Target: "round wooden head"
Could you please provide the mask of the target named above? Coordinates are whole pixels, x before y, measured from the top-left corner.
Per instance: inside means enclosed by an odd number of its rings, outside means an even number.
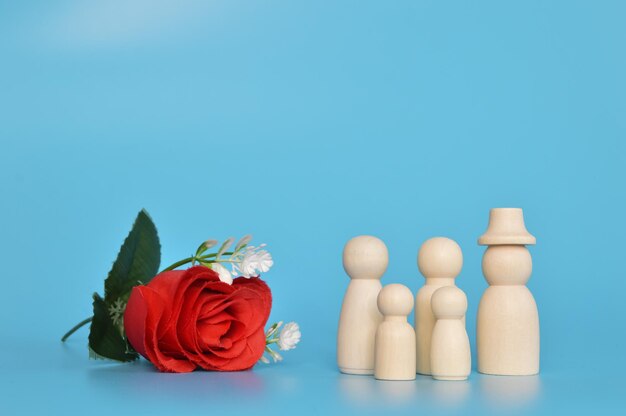
[[[524,285],[530,278],[532,271],[532,259],[529,251],[524,245],[497,245],[488,247],[483,256],[482,263],[483,274],[490,285]]]
[[[419,250],[417,261],[420,272],[427,278],[455,278],[461,271],[463,264],[463,256],[461,248],[454,240],[443,237],[436,237],[430,239],[423,243]]]
[[[401,284],[388,284],[379,293],[377,300],[378,310],[385,316],[408,316],[412,311],[414,304],[414,298],[413,294],[409,288]]]
[[[365,235],[352,238],[344,247],[343,256],[343,265],[346,272],[352,279],[380,279],[386,271],[388,264],[388,251],[386,246],[383,241],[375,237]]]
[[[431,306],[433,313],[437,319],[448,318],[462,318],[465,314],[467,310],[467,300],[466,296],[462,290],[455,286],[445,286],[436,290],[433,294],[431,300]]]

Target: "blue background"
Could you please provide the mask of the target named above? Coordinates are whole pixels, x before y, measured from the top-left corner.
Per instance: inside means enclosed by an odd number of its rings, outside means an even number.
[[[626,5],[619,1],[440,2],[436,1],[341,2],[117,0],[113,1],[0,2],[0,250],[2,285],[0,292],[0,414],[207,414],[239,411],[254,414],[407,412],[588,412],[621,413],[626,407],[624,290],[626,141]],[[538,238],[533,254],[534,272],[529,285],[539,305],[542,341],[541,376],[516,378],[471,375],[469,382],[443,383],[422,376],[412,383],[376,382],[372,378],[339,375],[335,362],[335,334],[342,297],[348,282],[340,261],[343,244],[354,235],[373,234],[387,242],[391,262],[382,283],[402,282],[415,291],[424,283],[416,267],[417,248],[429,237],[443,234],[460,242],[466,262],[457,283],[469,295],[468,331],[474,344],[476,308],[485,285],[480,266],[483,249],[475,240],[486,229],[489,207],[523,206],[528,229]],[[254,234],[256,243],[267,242],[276,264],[266,276],[276,298],[271,319],[300,322],[303,342],[280,363],[237,374],[197,373],[182,375],[159,374],[146,362],[124,365],[88,360],[86,328],[61,345],[59,337],[76,322],[91,314],[91,292],[102,291],[102,282],[139,208],[148,209],[160,230],[164,266],[189,254],[203,239]]]

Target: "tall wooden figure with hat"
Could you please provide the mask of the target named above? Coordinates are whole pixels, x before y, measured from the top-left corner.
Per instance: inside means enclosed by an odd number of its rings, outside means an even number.
[[[539,363],[540,343],[538,310],[533,296],[526,286],[532,272],[532,259],[526,245],[535,245],[536,239],[525,228],[522,208],[495,208],[490,211],[489,225],[487,231],[478,240],[478,245],[487,245],[482,262],[483,273],[490,286],[486,289],[479,304],[477,322],[477,347],[478,371],[485,374],[504,375],[531,375],[539,373]]]

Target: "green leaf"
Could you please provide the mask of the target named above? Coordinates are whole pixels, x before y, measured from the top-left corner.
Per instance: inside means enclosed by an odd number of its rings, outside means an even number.
[[[89,340],[90,356],[94,358],[106,358],[124,362],[132,361],[138,359],[138,354],[130,347],[109,315],[108,307],[103,299],[96,293],[93,294],[93,307],[94,315],[89,336]]]
[[[132,361],[138,357],[137,353],[130,347],[125,338],[123,331],[123,324],[121,320],[114,322],[111,308],[121,307],[123,310],[133,287],[148,283],[158,272],[160,261],[160,244],[156,228],[146,211],[140,211],[130,232],[124,242],[109,274],[105,281],[105,295],[103,299],[98,293],[94,294],[93,309],[94,313],[91,325],[89,339],[90,355],[99,358],[108,358],[120,361]],[[117,311],[114,319],[120,319],[124,312]]]
[[[158,272],[160,261],[160,245],[156,227],[146,211],[142,210],[138,215],[132,229],[123,244],[110,272],[105,282],[105,293],[104,300],[107,306],[112,304],[116,299],[127,296],[133,287],[139,284],[147,284]]]

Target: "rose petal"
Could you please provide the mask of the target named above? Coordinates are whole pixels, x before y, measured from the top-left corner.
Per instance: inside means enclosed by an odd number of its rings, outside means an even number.
[[[124,319],[127,336],[131,345],[161,371],[176,372],[187,372],[195,370],[195,365],[179,354],[173,356],[161,351],[157,335],[157,329],[162,317],[167,314],[166,301],[156,292],[146,285],[133,288],[128,301]]]
[[[197,330],[198,336],[203,344],[201,346],[202,350],[208,349],[211,347],[216,347],[220,346],[221,342],[220,340],[223,335],[227,333],[231,326],[232,319],[225,319],[219,322],[209,322],[205,321],[198,324]]]
[[[265,335],[263,330],[259,330],[251,335],[250,337],[245,340],[245,347],[241,354],[235,358],[229,360],[215,367],[216,369],[222,371],[237,371],[250,369],[256,364],[263,353],[265,348]]]

